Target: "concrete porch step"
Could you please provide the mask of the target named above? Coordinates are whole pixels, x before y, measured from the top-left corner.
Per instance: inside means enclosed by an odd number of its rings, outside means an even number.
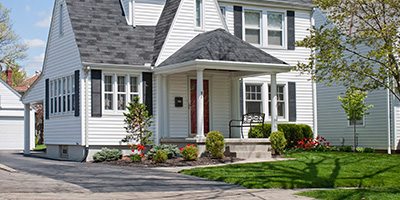
[[[229,150],[232,152],[249,151],[259,151],[261,152],[266,151],[270,151],[271,146],[269,145],[263,145],[245,144],[229,144]]]
[[[257,151],[241,151],[239,152],[235,152],[237,158],[246,159],[267,159],[271,158],[271,152],[269,151],[261,151],[263,152]]]

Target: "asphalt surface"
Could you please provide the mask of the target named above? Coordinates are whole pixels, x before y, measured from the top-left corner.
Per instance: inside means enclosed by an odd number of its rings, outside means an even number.
[[[278,189],[264,190],[257,190],[247,189],[241,186],[214,181],[164,170],[154,169],[147,169],[130,167],[112,166],[101,164],[58,161],[32,157],[26,157],[18,152],[0,151],[0,199],[311,199],[303,197],[292,195],[303,190],[282,190]],[[7,168],[13,170],[5,170],[5,166]]]

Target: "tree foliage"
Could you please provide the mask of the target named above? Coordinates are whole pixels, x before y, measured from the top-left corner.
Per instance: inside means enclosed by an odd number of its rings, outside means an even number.
[[[149,116],[148,112],[145,104],[139,102],[139,97],[134,97],[133,102],[130,102],[126,108],[128,109],[128,113],[123,113],[125,117],[124,121],[126,125],[125,129],[128,133],[125,138],[122,139],[122,142],[130,143],[134,145],[139,144],[141,145],[152,144],[154,140],[151,140],[152,132],[147,129],[151,126],[153,121],[151,120],[152,116]]]
[[[400,101],[400,73],[399,69],[400,41],[399,27],[400,11],[400,5],[398,0],[319,0],[314,2],[325,13],[328,18],[326,23],[318,27],[314,27],[310,30],[311,36],[306,37],[303,41],[297,42],[298,46],[310,48],[311,52],[309,59],[309,63],[298,63],[299,70],[311,74],[314,80],[318,82],[323,82],[327,85],[340,84],[348,88],[352,87],[363,91],[374,90],[381,88],[389,89],[392,94]]]
[[[15,65],[11,65],[10,68],[12,71],[12,87],[14,87],[27,80],[28,78],[27,72],[19,65],[17,64],[13,64]],[[7,81],[7,75],[5,70],[0,73],[0,77],[3,81]]]
[[[28,49],[25,44],[19,42],[19,38],[17,34],[13,30],[12,22],[9,16],[10,9],[3,8],[0,2],[0,71],[15,65],[15,60],[24,58],[27,56],[23,53]]]

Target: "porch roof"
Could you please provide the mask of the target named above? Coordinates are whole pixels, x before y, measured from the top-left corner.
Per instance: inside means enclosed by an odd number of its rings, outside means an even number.
[[[200,34],[189,42],[154,69],[155,73],[169,73],[179,71],[185,71],[192,70],[196,68],[209,69],[215,69],[245,71],[251,71],[276,73],[289,71],[292,67],[283,61],[248,43],[242,40],[222,29],[217,29],[215,30]]]

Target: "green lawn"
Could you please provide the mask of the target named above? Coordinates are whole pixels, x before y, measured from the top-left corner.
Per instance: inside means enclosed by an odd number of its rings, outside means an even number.
[[[332,152],[302,152],[287,155],[287,157],[296,158],[298,160],[259,163],[237,164],[217,167],[197,168],[189,170],[182,170],[181,173],[203,177],[209,179],[241,185],[248,188],[324,188],[347,187],[400,187],[400,155],[350,153]]]
[[[46,150],[47,146],[46,148],[46,145],[36,145],[35,149],[33,150],[39,151]]]
[[[316,190],[304,192],[296,195],[312,197],[320,199],[333,200],[359,200],[363,199],[368,200],[379,200],[383,199],[388,200],[396,200],[400,199],[400,188],[390,187],[380,187],[376,188],[372,188],[354,189],[322,190]]]

